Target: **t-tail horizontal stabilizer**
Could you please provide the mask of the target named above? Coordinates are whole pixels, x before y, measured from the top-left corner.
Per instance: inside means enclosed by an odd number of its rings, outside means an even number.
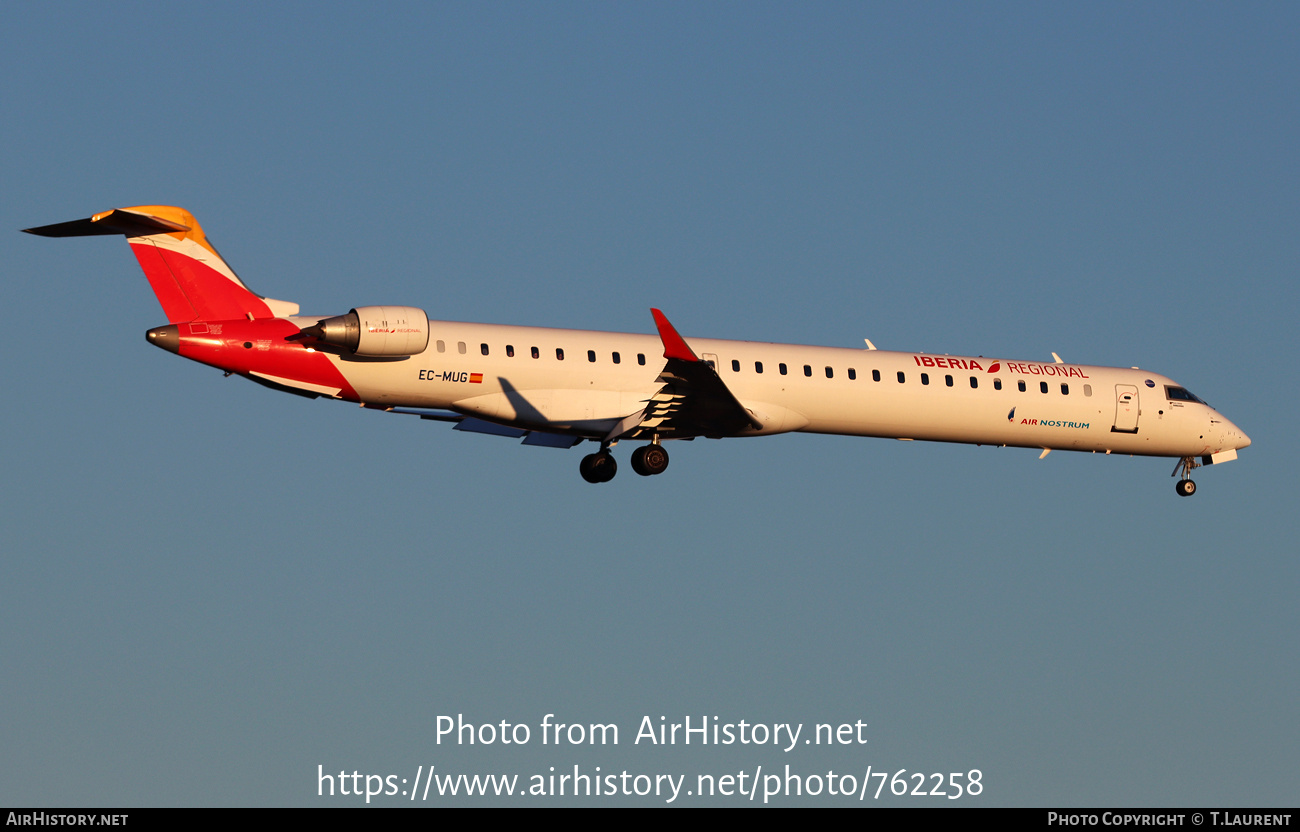
[[[247,288],[220,256],[208,240],[197,220],[187,210],[173,206],[136,206],[102,212],[84,219],[25,229],[27,233],[48,237],[122,235],[126,237],[170,323],[287,317],[298,314],[298,304],[261,297]]]

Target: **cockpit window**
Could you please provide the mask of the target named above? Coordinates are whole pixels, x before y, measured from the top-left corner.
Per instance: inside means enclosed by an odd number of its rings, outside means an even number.
[[[1187,401],[1204,404],[1204,402],[1186,389],[1181,387],[1166,385],[1165,387],[1167,398],[1174,401]]]

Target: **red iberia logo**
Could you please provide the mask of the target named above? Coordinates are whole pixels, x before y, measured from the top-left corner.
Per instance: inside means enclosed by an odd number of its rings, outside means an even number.
[[[969,359],[956,358],[945,356],[914,355],[914,361],[918,366],[972,370],[984,370],[983,366],[977,361]],[[996,370],[996,363],[990,372]]]

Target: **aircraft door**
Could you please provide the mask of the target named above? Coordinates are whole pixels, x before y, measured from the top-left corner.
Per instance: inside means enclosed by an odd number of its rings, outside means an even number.
[[[1112,432],[1137,433],[1138,429],[1139,401],[1139,395],[1138,388],[1133,385],[1116,385],[1116,412],[1114,424],[1112,428]]]
[[[700,358],[717,372],[719,367],[717,356],[716,354],[708,353],[701,353]]]

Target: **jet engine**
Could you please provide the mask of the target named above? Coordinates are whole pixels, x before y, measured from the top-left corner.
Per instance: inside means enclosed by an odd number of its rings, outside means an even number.
[[[324,319],[302,331],[304,335],[310,336],[323,343],[335,346],[359,356],[413,356],[424,352],[428,345],[430,334],[427,315],[422,309],[402,306],[368,306],[353,309],[347,314]]]

